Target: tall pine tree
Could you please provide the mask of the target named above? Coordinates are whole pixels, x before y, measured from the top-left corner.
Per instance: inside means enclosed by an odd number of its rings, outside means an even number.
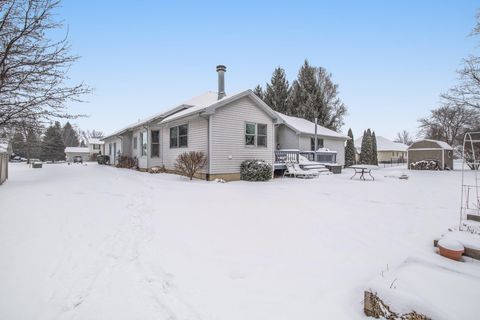
[[[287,113],[287,104],[290,91],[290,87],[285,75],[285,71],[281,67],[277,67],[274,71],[270,83],[266,85],[266,88],[264,98],[265,103],[271,107],[272,109],[281,113]]]
[[[362,140],[361,150],[360,157],[360,163],[363,164],[370,164],[368,165],[374,164],[373,147],[372,134],[370,129],[367,129],[364,133]]]
[[[373,130],[372,135],[372,163],[370,164],[377,165],[378,165],[378,159],[377,146],[377,142],[375,133]]]
[[[304,118],[313,122],[317,116],[320,125],[338,131],[344,123],[343,119],[347,112],[347,110],[345,106],[338,96],[338,85],[334,83],[331,78],[331,74],[327,72],[325,68],[311,66],[306,59],[299,71],[297,80],[293,82],[290,95],[288,101],[288,113],[291,115]]]
[[[355,164],[355,154],[354,137],[351,128],[348,131],[348,136],[351,138],[346,142],[345,155],[345,166],[347,167],[351,166]]]
[[[65,147],[62,136],[60,123],[57,121],[53,126],[48,127],[43,138],[40,155],[40,159],[44,161],[49,160],[54,161],[65,160],[65,152],[64,154]]]
[[[292,84],[290,99],[288,99],[288,104],[287,113],[290,115],[303,118],[312,121],[317,116],[315,111],[316,107],[320,102],[317,85],[316,72],[315,68],[309,64],[307,60],[305,60],[298,73],[297,79]],[[320,126],[324,124],[319,122]]]
[[[12,150],[15,155],[18,156],[22,157],[26,157],[25,146],[25,137],[21,132],[17,131],[13,136],[10,142],[11,142]]]
[[[67,147],[78,147],[80,143],[79,144],[79,139],[76,131],[68,121],[64,126],[61,131],[63,142],[66,148]]]
[[[255,95],[257,95],[260,99],[264,100],[264,93],[262,87],[259,85],[257,85],[254,89],[253,91]]]

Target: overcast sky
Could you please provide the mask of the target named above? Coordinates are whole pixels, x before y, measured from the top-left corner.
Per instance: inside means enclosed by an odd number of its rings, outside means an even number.
[[[274,67],[283,66],[291,83],[306,57],[312,65],[324,67],[333,74],[333,80],[340,86],[340,96],[347,106],[349,113],[345,120],[344,133],[351,127],[357,137],[367,128],[371,128],[380,136],[392,139],[398,131],[405,129],[413,133],[417,132],[417,120],[438,105],[439,95],[455,83],[455,70],[459,68],[464,57],[477,51],[480,40],[468,36],[475,23],[475,12],[480,6],[476,1],[303,1],[281,2],[239,1],[236,5],[226,1],[218,2],[154,1],[121,1],[65,0],[58,14],[66,22],[73,53],[82,56],[71,70],[72,81],[84,81],[95,89],[95,93],[87,97],[90,103],[70,106],[73,112],[88,114],[89,118],[74,120],[83,129],[97,129],[107,133],[184,101],[207,90],[216,91],[217,85],[216,64],[227,65],[226,82],[226,94],[253,88],[270,80]]]

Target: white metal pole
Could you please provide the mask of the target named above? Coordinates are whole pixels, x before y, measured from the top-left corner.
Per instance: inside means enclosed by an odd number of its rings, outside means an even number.
[[[318,122],[318,118],[315,118],[315,130],[314,147],[314,161],[317,161],[317,150],[318,146],[317,145],[317,130]]]

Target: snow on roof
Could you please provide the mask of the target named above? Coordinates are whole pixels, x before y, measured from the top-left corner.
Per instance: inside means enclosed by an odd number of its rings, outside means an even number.
[[[85,147],[66,147],[65,149],[65,153],[89,153],[89,148]]]
[[[408,148],[406,144],[394,142],[381,136],[376,136],[377,147],[377,151],[391,151],[406,152]],[[362,135],[361,137],[355,140],[354,143],[355,147],[360,153],[361,149],[361,145],[363,137]]]
[[[212,105],[225,100],[236,95],[237,94],[225,96],[221,99],[218,99],[218,94],[215,92],[210,92],[210,91],[202,95],[194,98],[184,103],[190,106],[190,107],[184,110],[175,113],[163,119],[160,123],[164,123],[167,122],[196,113],[204,111],[208,107]]]
[[[213,101],[217,101],[218,95],[216,92],[208,91],[200,95],[194,97],[180,104],[170,108],[165,111],[156,114],[138,121],[127,126],[110,134],[102,139],[103,140],[108,138],[122,133],[125,131],[138,127],[142,125],[150,122],[158,118],[162,118],[167,117],[173,113],[180,111],[184,109],[189,109],[198,105],[203,105],[207,104],[209,105],[213,103]]]
[[[416,143],[422,141],[426,141],[431,142],[436,144],[441,148],[447,150],[453,150],[453,148],[447,143],[443,141],[436,140],[430,139],[422,139],[415,141],[412,145],[412,146]],[[416,148],[411,148],[414,149]]]
[[[276,112],[284,121],[287,126],[298,132],[306,134],[315,135],[315,124],[312,122],[302,118],[290,116],[288,116],[279,112]],[[348,139],[348,136],[342,134],[326,128],[319,125],[317,125],[317,134],[320,136],[332,137],[337,138]]]
[[[88,141],[89,144],[98,144],[103,145],[104,143],[104,141],[99,140],[101,139],[95,138],[89,138]]]

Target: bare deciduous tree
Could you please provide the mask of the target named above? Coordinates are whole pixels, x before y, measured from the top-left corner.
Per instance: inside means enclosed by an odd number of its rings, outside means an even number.
[[[430,116],[419,120],[421,132],[425,137],[433,139],[445,141],[451,145],[457,144],[459,139],[466,131],[479,129],[480,125],[480,111],[476,109],[468,108],[458,105],[446,104],[439,108],[432,110]]]
[[[205,166],[207,160],[205,154],[202,152],[191,151],[183,153],[178,156],[176,161],[175,166],[176,171],[183,175],[187,176],[191,181],[195,174],[201,169]]]
[[[8,0],[0,2],[0,124],[0,128],[13,128],[22,123],[32,128],[41,123],[56,118],[74,118],[78,116],[67,113],[66,106],[67,102],[80,101],[80,96],[91,91],[88,87],[82,83],[71,86],[67,84],[68,79],[68,70],[79,57],[69,54],[70,47],[66,37],[58,41],[51,40],[47,36],[63,27],[62,23],[55,21],[53,12],[59,5],[60,0]]]
[[[463,68],[457,71],[459,78],[459,84],[450,89],[447,93],[443,94],[442,98],[450,102],[451,104],[465,106],[469,107],[480,108],[480,57],[472,55],[464,60],[463,64]],[[476,15],[477,23],[471,33],[471,36],[480,36],[480,11],[478,11]]]
[[[413,139],[408,131],[404,130],[402,131],[397,133],[397,135],[394,141],[394,142],[401,143],[408,145],[410,145],[413,143]]]

